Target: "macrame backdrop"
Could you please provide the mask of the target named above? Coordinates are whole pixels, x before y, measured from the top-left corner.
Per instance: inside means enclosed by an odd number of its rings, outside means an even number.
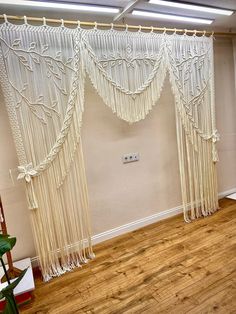
[[[165,77],[169,74],[175,99],[178,151],[184,214],[186,221],[211,214],[218,209],[216,173],[215,163],[218,159],[215,144],[219,137],[215,125],[213,50],[213,38],[161,33],[163,34],[109,30],[86,30],[79,27],[75,29],[64,28],[63,22],[61,27],[31,26],[25,21],[24,25],[13,25],[6,20],[0,27],[0,60],[1,82],[19,160],[19,179],[25,179],[27,195],[36,247],[44,280],[46,281],[86,262],[94,256],[91,245],[91,236],[88,212],[88,197],[80,132],[84,107],[84,81],[86,72],[99,95],[118,117],[130,123],[143,120],[159,99]]]

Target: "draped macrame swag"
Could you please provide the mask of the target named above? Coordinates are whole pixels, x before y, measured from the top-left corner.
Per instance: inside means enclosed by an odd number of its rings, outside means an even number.
[[[130,123],[143,120],[159,99],[166,74],[169,74],[175,101],[179,164],[182,192],[184,218],[188,222],[201,216],[206,216],[217,210],[218,206],[216,171],[215,163],[218,159],[215,145],[218,138],[215,122],[213,51],[213,38],[163,33],[151,33],[95,29],[87,30],[79,28],[71,29],[65,27],[33,26],[26,23],[22,25],[15,25],[6,21],[0,27],[0,60],[1,82],[19,161],[19,179],[25,179],[27,196],[36,247],[44,280],[46,281],[86,262],[94,256],[91,244],[91,234],[88,213],[88,197],[81,139],[81,127],[84,108],[84,80],[87,73],[93,85],[106,104],[120,118]]]

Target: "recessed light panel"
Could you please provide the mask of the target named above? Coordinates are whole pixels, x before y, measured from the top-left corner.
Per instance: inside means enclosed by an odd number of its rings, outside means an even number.
[[[212,20],[204,19],[182,16],[167,14],[153,12],[137,10],[133,10],[132,14],[134,15],[148,17],[159,19],[170,20],[177,21],[194,23],[203,24],[210,24],[214,21]]]
[[[213,14],[228,15],[228,16],[233,14],[235,12],[231,10],[229,10],[216,8],[204,6],[197,5],[185,3],[176,2],[160,0],[149,0],[149,3],[153,4],[175,8],[179,8],[183,9],[196,11],[203,12],[211,13]]]
[[[76,4],[65,3],[53,2],[44,2],[36,1],[16,0],[0,0],[0,4],[19,5],[37,7],[47,8],[62,9],[70,10],[83,11],[91,12],[104,13],[109,13],[114,14],[119,12],[118,8],[103,6],[92,5]]]

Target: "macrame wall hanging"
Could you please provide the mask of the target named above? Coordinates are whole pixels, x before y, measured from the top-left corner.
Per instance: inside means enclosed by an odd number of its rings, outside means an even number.
[[[84,106],[84,81],[87,74],[98,93],[117,116],[130,123],[143,120],[159,99],[165,77],[168,72],[175,98],[176,117],[179,163],[183,201],[184,217],[187,222],[199,217],[209,215],[218,209],[216,170],[217,153],[216,146],[218,135],[215,124],[213,49],[213,37],[170,34],[145,33],[140,30],[136,32],[96,29],[86,30],[79,27],[75,29],[66,28],[63,24],[59,27],[42,26],[30,26],[25,19],[24,25],[13,25],[6,20],[0,27],[0,60],[1,82],[19,160],[19,179],[25,179],[26,189],[36,247],[44,280],[48,280],[86,262],[94,256],[91,244],[91,234],[88,213],[88,197],[80,131]]]

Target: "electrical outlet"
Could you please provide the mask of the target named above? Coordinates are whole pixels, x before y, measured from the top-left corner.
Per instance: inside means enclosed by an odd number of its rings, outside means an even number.
[[[123,163],[128,163],[132,162],[139,161],[139,153],[128,153],[130,154],[126,154],[122,156],[122,159]]]

